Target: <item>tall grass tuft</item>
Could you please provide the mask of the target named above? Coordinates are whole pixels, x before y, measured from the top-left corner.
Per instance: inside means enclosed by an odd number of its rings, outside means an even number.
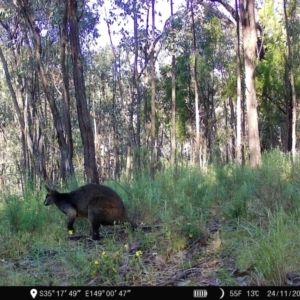
[[[286,277],[288,272],[299,272],[300,268],[300,255],[298,250],[300,245],[300,242],[298,238],[298,225],[295,219],[288,215],[282,210],[282,209],[275,214],[268,211],[268,217],[266,221],[269,224],[267,229],[261,228],[254,226],[245,226],[245,234],[249,237],[244,240],[244,244],[239,251],[237,262],[241,268],[253,268],[258,278],[263,278],[263,284],[279,286],[286,284]]]

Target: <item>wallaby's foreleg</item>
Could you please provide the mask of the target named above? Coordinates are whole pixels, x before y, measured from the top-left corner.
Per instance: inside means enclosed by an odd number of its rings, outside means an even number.
[[[67,218],[67,228],[70,232],[70,230],[75,231],[73,224],[74,224],[75,219],[77,215],[77,213],[75,209],[68,209],[67,214],[66,212]]]

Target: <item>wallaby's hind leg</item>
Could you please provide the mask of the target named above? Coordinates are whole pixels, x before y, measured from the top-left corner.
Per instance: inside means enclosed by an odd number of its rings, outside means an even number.
[[[93,212],[93,209],[89,208],[88,211],[88,217],[90,225],[90,234],[92,235],[92,239],[95,240],[99,240],[100,238],[99,230],[100,226],[100,223],[99,216]]]
[[[100,238],[99,230],[100,224],[101,223],[96,220],[92,218],[92,220],[90,220],[90,232],[92,236],[92,239],[95,240],[99,240]]]
[[[100,229],[100,224],[97,225],[97,222],[93,221],[89,221],[90,223],[90,230],[89,228],[90,236],[91,234],[93,240],[99,240],[100,238],[99,227]]]

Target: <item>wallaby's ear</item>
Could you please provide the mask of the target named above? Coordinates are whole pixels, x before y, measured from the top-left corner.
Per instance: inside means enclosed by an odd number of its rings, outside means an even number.
[[[45,185],[45,187],[48,193],[52,193],[57,192],[57,191],[54,185],[53,184],[52,188],[49,187]]]
[[[47,186],[45,185],[46,190],[49,192],[52,190]]]

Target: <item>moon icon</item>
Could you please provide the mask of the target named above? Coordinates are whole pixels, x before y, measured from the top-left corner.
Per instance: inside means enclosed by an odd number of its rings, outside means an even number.
[[[222,294],[220,298],[218,299],[222,299],[223,298],[225,294],[223,289],[221,287],[220,289],[222,292]]]

